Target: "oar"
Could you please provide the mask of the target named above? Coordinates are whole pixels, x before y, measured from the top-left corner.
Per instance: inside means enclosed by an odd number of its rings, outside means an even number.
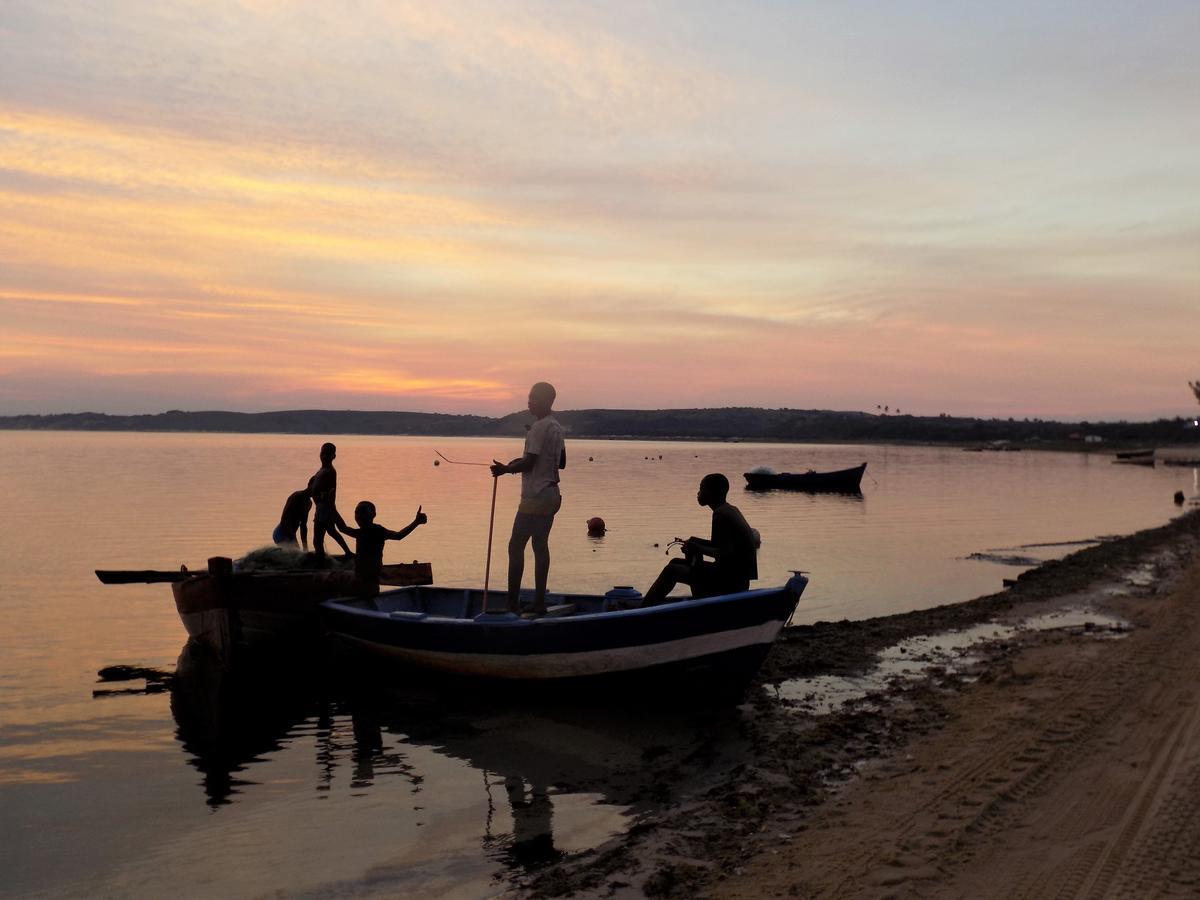
[[[494,519],[498,480],[498,476],[493,475],[493,486],[489,519],[489,528],[487,544],[485,568],[485,578],[482,602],[482,613],[488,613],[488,604],[490,581],[490,563],[492,550],[494,527]],[[437,456],[449,463],[462,465],[485,466],[490,466],[492,463],[482,462],[460,461],[451,459],[435,449]]]
[[[152,583],[177,582],[186,580],[194,574],[184,570],[178,571],[132,570],[94,570],[101,583],[110,584]]]

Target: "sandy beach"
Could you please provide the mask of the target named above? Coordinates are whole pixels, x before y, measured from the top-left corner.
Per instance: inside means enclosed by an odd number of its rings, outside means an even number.
[[[1200,681],[1200,510],[1192,510],[1160,528],[1097,544],[1027,572],[1010,589],[962,604],[860,622],[822,623],[786,631],[764,669],[764,685],[741,710],[738,737],[652,759],[668,802],[651,811],[622,839],[532,877],[520,890],[533,895],[712,897],[1191,897],[1200,892]]]

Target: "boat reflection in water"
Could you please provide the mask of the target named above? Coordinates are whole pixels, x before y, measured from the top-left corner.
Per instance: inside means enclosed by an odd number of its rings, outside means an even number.
[[[202,785],[209,806],[217,807],[231,802],[242,789],[254,783],[240,778],[246,767],[281,749],[292,729],[317,711],[316,696],[302,683],[284,681],[281,672],[265,668],[257,673],[228,672],[207,649],[190,639],[179,655],[175,677],[171,682],[171,710],[177,726],[176,736],[193,765],[203,776]]]
[[[206,802],[215,809],[233,803],[255,803],[268,792],[289,789],[288,802],[296,802],[296,782],[328,797],[336,793],[340,804],[308,805],[330,831],[352,828],[378,837],[380,860],[393,860],[371,870],[374,879],[385,869],[397,890],[407,887],[414,870],[435,865],[430,848],[398,846],[402,835],[437,834],[437,842],[457,844],[495,879],[530,872],[569,854],[591,849],[629,828],[638,813],[669,798],[675,763],[687,757],[705,759],[699,769],[722,766],[720,746],[735,744],[737,711],[630,709],[626,697],[582,703],[577,698],[524,700],[509,688],[467,693],[388,684],[373,673],[314,665],[312,659],[227,671],[204,649],[185,645],[170,692],[179,741],[201,778]],[[296,756],[310,742],[317,764],[317,774],[299,758],[302,774],[296,778]],[[704,777],[692,762],[687,778]],[[471,769],[477,774],[478,793],[470,788]],[[345,805],[347,783],[350,797],[367,799]],[[462,859],[456,869],[471,868]]]

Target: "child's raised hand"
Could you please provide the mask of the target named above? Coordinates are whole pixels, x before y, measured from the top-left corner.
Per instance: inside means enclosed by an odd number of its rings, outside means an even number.
[[[422,512],[422,508],[420,504],[414,520],[416,524],[421,525],[428,523],[428,516]]]

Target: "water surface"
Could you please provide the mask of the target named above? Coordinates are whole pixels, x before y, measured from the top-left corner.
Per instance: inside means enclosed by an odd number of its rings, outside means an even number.
[[[730,720],[692,713],[645,715],[566,706],[534,709],[499,690],[451,705],[413,685],[341,684],[314,663],[282,676],[228,682],[183,656],[182,676],[169,691],[93,696],[97,669],[117,662],[176,669],[185,639],[166,585],[101,586],[94,568],[194,568],[213,555],[237,556],[267,541],[286,497],[315,471],[321,437],[284,435],[0,432],[0,490],[10,512],[0,570],[0,867],[11,896],[254,896],[278,890],[287,896],[488,895],[513,876],[565,852],[593,847],[626,827],[654,792],[627,773],[652,772],[655,746],[689,746],[736,730]],[[599,592],[617,583],[646,587],[661,567],[670,538],[708,533],[708,513],[694,503],[697,482],[707,471],[725,472],[734,486],[731,499],[763,535],[759,584],[781,584],[793,568],[812,573],[796,622],[864,617],[954,602],[997,590],[1021,568],[967,558],[981,552],[1045,558],[1072,550],[1065,543],[1159,525],[1176,513],[1172,493],[1197,494],[1196,469],[1115,466],[1103,456],[1048,453],[964,453],[955,449],[571,440],[560,513],[553,532],[551,590]],[[474,587],[483,583],[492,483],[484,467],[433,465],[436,449],[452,458],[479,462],[520,455],[517,440],[345,437],[337,441],[341,508],[371,498],[384,525],[401,528],[421,503],[431,523],[387,550],[387,561],[429,560],[439,583]],[[740,473],[763,464],[781,471],[841,468],[867,460],[862,497],[745,492]],[[504,544],[517,500],[518,478],[500,479],[491,584],[504,583]],[[597,514],[610,524],[605,538],[588,538],[584,522]]]

